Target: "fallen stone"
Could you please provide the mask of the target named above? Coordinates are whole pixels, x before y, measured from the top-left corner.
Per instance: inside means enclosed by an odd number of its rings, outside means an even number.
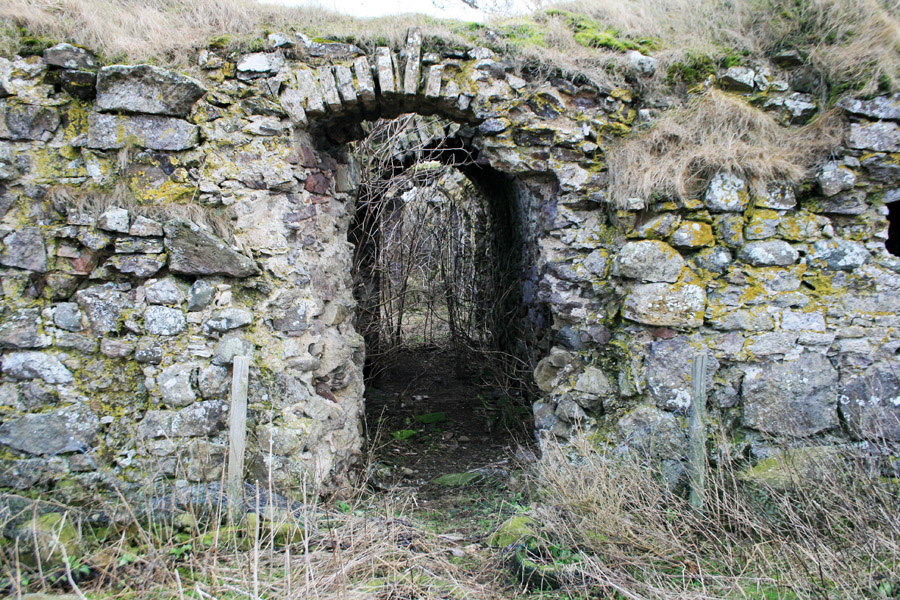
[[[174,273],[190,275],[208,275],[219,274],[234,277],[245,277],[256,274],[258,270],[253,260],[229,248],[223,240],[202,230],[195,224],[177,220],[169,220],[164,226],[166,247],[169,251],[169,270]]]
[[[33,351],[26,351],[22,352],[15,352],[7,354],[2,357],[2,369],[4,374],[12,378],[21,380],[40,379],[51,384],[60,384],[71,383],[74,379],[73,375],[62,363],[59,359],[52,355]]]
[[[33,517],[18,527],[12,535],[20,560],[26,565],[50,570],[59,569],[67,565],[79,561],[84,554],[82,536],[70,514],[61,512],[48,512]],[[37,600],[49,600],[51,596],[39,593]],[[19,597],[26,599],[31,594]],[[53,595],[53,599],[59,598]]]
[[[626,56],[629,62],[630,67],[638,74],[642,76],[652,76],[656,71],[657,67],[657,63],[656,59],[645,55],[637,51],[632,50],[627,52]]]
[[[838,426],[837,403],[838,374],[826,357],[816,352],[805,352],[795,360],[747,366],[742,384],[743,409],[743,425],[767,433],[790,436],[809,436]]]
[[[177,151],[191,149],[199,143],[199,130],[197,126],[180,119],[162,116],[142,115],[120,115],[100,113],[91,113],[88,117],[88,126],[85,147],[104,150],[123,148],[132,143],[151,150],[160,150]]]
[[[756,75],[755,71],[746,67],[734,66],[727,69],[726,73],[720,78],[720,83],[722,88],[730,91],[745,93],[753,91],[754,87],[754,82]]]
[[[149,65],[111,65],[103,68],[98,72],[96,106],[100,111],[120,111],[180,117],[187,116],[195,102],[207,91],[197,80],[170,71]]]

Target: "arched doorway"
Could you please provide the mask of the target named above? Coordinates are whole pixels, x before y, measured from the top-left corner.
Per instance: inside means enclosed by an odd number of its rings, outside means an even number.
[[[387,485],[423,484],[445,474],[489,469],[502,462],[509,447],[531,435],[532,373],[546,322],[523,301],[531,248],[525,243],[524,208],[518,195],[521,183],[481,162],[472,140],[476,130],[443,119],[410,113],[392,119],[361,122],[359,140],[331,148],[330,154],[359,177],[354,217],[347,237],[354,247],[353,274],[357,304],[356,327],[366,344],[366,429],[378,481]]]

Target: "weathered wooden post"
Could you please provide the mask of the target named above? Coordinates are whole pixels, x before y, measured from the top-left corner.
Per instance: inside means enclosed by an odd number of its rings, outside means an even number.
[[[692,384],[692,398],[689,422],[690,448],[689,464],[690,486],[690,502],[693,509],[702,514],[704,507],[707,471],[706,436],[705,422],[706,404],[706,353],[694,355],[692,362],[691,378]]]
[[[249,371],[250,358],[246,356],[235,356],[233,366],[232,399],[229,414],[229,455],[226,486],[228,503],[229,518],[232,523],[240,520],[243,510],[243,481],[244,459],[246,440],[246,425]]]

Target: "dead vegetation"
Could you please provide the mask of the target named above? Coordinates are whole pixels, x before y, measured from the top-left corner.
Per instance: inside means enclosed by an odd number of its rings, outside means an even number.
[[[539,503],[531,512],[536,524],[531,556],[540,567],[554,569],[564,547],[570,558],[556,581],[568,594],[620,598],[755,598],[796,600],[810,598],[891,598],[900,592],[900,498],[895,479],[881,477],[871,454],[847,448],[816,452],[797,450],[769,460],[771,464],[748,477],[735,468],[740,464],[721,444],[703,513],[693,510],[680,490],[671,488],[652,462],[595,447],[582,439],[569,447],[551,446],[539,465],[535,481]],[[548,572],[536,567],[534,577]]]
[[[0,545],[0,589],[14,599],[34,590],[69,590],[95,598],[318,598],[322,599],[433,598],[540,598],[691,599],[742,598],[760,600],[895,598],[900,590],[900,493],[896,478],[882,477],[873,451],[838,448],[795,450],[764,461],[748,474],[740,458],[730,455],[727,444],[718,445],[702,514],[693,509],[679,487],[672,488],[654,462],[596,446],[582,438],[567,446],[547,445],[543,459],[531,470],[529,497],[516,496],[516,505],[485,493],[478,502],[495,502],[487,513],[496,516],[474,536],[446,531],[448,515],[440,522],[428,519],[412,498],[357,489],[348,500],[321,502],[314,490],[300,489],[298,502],[280,500],[263,487],[247,486],[245,516],[230,525],[213,486],[207,500],[198,497],[177,513],[122,503],[102,508],[120,519],[103,523],[83,518],[100,507],[73,509],[50,503],[35,505],[20,497],[20,513],[4,512],[2,521],[50,512],[63,517],[52,522],[59,534],[68,522],[77,539],[43,531],[37,564],[27,537]],[[518,534],[499,544],[484,535],[510,512],[520,524]]]
[[[736,97],[711,88],[704,94],[696,97],[684,108],[667,112],[646,130],[629,137],[607,151],[612,197],[621,203],[628,198],[679,197],[684,199],[696,196],[707,182],[718,172],[730,172],[747,180],[756,193],[763,193],[767,183],[778,182],[797,184],[808,174],[808,170],[830,152],[842,140],[843,126],[838,114],[828,112],[806,127],[788,129],[778,124],[773,117]]]
[[[7,0],[0,8],[0,53],[40,52],[46,45],[65,40],[94,49],[108,61],[155,62],[189,69],[195,51],[211,43],[227,50],[262,49],[267,31],[302,32],[314,38],[353,42],[371,51],[375,45],[401,45],[408,27],[419,27],[434,49],[487,45],[501,52],[521,69],[579,77],[603,85],[623,82],[624,49],[635,48],[658,57],[661,67],[654,85],[662,85],[670,72],[698,59],[717,67],[766,62],[773,52],[794,48],[800,50],[814,71],[823,74],[837,94],[866,94],[897,89],[900,78],[900,3],[896,0],[677,0],[589,0],[559,5],[524,16],[499,17],[485,25],[447,21],[413,14],[364,20],[318,9],[268,5],[249,0]]]

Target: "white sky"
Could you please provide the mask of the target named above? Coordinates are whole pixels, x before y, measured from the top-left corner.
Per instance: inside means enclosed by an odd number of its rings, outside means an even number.
[[[371,17],[414,12],[432,16],[470,21],[483,21],[495,14],[518,14],[531,11],[543,2],[539,0],[475,0],[484,10],[474,9],[461,0],[261,0],[267,3],[272,3],[293,6],[315,6],[358,17]]]

